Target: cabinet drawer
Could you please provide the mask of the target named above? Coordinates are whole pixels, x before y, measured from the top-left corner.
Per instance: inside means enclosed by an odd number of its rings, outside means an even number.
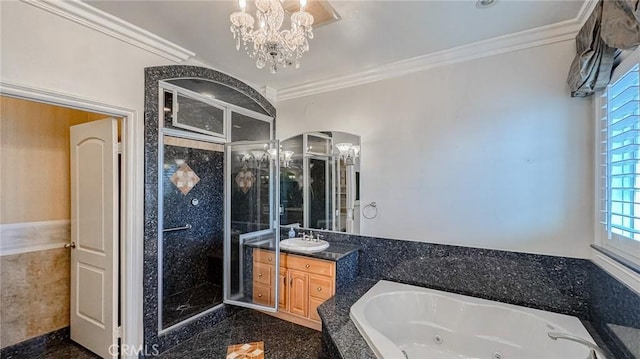
[[[321,319],[317,311],[318,306],[322,304],[326,300],[321,300],[311,297],[309,299],[309,319],[319,322],[321,321]]]
[[[333,294],[333,279],[328,277],[323,277],[314,275],[310,275],[310,286],[309,290],[310,296],[318,299],[325,300],[330,298]]]
[[[254,263],[262,263],[271,265],[275,265],[275,253],[271,251],[267,250],[258,249],[254,249],[253,254],[253,259]],[[280,254],[280,264],[281,266],[284,262],[284,254]]]
[[[272,285],[273,278],[274,266],[267,265],[260,263],[254,263],[253,272],[253,281],[268,286]]]
[[[288,255],[286,264],[287,268],[305,271],[311,273],[323,275],[330,277],[334,277],[335,267],[335,263],[333,262],[292,255]]]
[[[271,296],[271,287],[255,282],[253,284],[253,303],[260,304],[269,306],[274,305]]]

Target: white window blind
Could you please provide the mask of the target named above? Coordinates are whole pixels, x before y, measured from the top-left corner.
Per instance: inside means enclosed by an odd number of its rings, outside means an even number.
[[[601,197],[602,221],[606,228],[609,240],[615,240],[625,242],[634,242],[633,247],[640,243],[640,80],[639,67],[637,63],[632,68],[610,84],[603,96],[603,105],[601,109],[602,136],[601,149],[601,175],[602,180]]]

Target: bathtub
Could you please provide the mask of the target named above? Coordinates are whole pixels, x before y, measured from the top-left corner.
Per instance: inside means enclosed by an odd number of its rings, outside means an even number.
[[[594,343],[593,339],[576,317],[554,313],[424,288],[386,281],[380,281],[351,307],[350,315],[357,328],[378,358],[391,359],[454,359],[473,358],[496,359],[586,359],[590,349],[580,344],[566,340],[552,340],[547,332],[562,332],[577,336]]]

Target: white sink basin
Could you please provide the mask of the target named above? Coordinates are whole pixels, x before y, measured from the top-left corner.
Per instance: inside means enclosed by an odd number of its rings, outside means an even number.
[[[301,238],[291,238],[280,241],[280,248],[290,251],[295,251],[299,252],[310,253],[322,251],[328,248],[330,244],[326,241],[322,240],[315,241],[305,240]]]

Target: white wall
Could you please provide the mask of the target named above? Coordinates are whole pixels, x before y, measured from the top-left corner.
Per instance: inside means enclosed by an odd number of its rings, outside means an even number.
[[[19,1],[1,1],[1,68],[0,75],[2,81],[16,83],[20,85],[55,91],[137,111],[141,122],[143,117],[144,97],[144,67],[172,64],[169,60],[43,10]]]
[[[593,139],[593,119],[591,99],[571,99],[564,81],[574,53],[573,40],[437,68],[397,78],[280,102],[276,104],[278,138],[285,138],[301,132],[317,130],[339,130],[362,135],[361,203],[378,202],[379,216],[372,220],[362,219],[362,234],[440,243],[587,258],[593,235]]]

